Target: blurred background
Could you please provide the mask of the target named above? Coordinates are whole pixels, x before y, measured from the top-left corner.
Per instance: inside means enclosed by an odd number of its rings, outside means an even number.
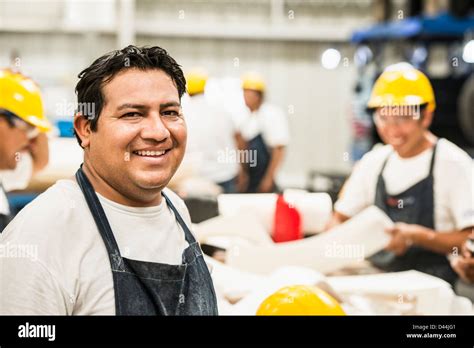
[[[330,192],[334,197],[352,165],[379,140],[364,107],[375,79],[387,65],[401,61],[407,61],[426,72],[434,84],[438,106],[432,130],[438,135],[446,137],[474,155],[473,81],[466,82],[473,72],[473,0],[384,1],[368,0],[343,1],[305,0],[159,0],[110,0],[18,1],[0,0],[0,67],[14,66],[37,81],[41,86],[48,118],[59,126],[50,137],[62,137],[58,143],[50,142],[51,159],[46,174],[56,178],[74,173],[83,153],[71,136],[70,122],[74,113],[76,101],[74,91],[78,73],[103,53],[132,44],[162,46],[187,70],[197,66],[205,68],[209,76],[205,91],[209,98],[219,100],[233,114],[241,103],[240,76],[247,71],[258,71],[267,82],[266,100],[280,107],[288,117],[291,139],[283,165],[277,176],[279,187]],[[39,189],[53,181],[40,176],[35,181],[44,181]]]

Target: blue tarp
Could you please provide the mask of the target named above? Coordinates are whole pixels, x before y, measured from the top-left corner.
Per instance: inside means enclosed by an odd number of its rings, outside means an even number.
[[[418,37],[429,40],[430,38],[457,37],[462,38],[467,31],[474,31],[474,16],[463,18],[458,18],[446,13],[431,17],[414,17],[403,20],[376,25],[366,29],[355,31],[352,36],[351,42],[356,43],[371,41],[377,41],[403,39]]]

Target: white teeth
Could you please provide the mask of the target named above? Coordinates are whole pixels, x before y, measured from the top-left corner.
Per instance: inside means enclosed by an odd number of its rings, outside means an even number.
[[[135,151],[136,154],[140,156],[159,156],[163,155],[166,151],[162,150],[164,151]]]

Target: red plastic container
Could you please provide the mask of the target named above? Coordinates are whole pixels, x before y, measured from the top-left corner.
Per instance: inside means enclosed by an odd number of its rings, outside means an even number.
[[[276,243],[292,241],[300,239],[303,237],[302,230],[301,217],[297,209],[285,201],[284,197],[280,194],[277,199],[275,213],[273,231],[273,239]]]

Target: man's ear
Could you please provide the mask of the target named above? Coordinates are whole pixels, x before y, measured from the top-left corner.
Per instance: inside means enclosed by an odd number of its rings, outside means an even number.
[[[90,125],[90,120],[86,117],[84,117],[81,113],[77,113],[74,117],[74,128],[75,132],[76,132],[81,140],[81,146],[84,148],[88,147],[90,142],[90,136],[91,132]]]
[[[422,112],[422,118],[421,123],[422,121],[422,126],[426,129],[428,129],[430,126],[432,122],[434,113],[433,111],[429,111],[426,107]]]

